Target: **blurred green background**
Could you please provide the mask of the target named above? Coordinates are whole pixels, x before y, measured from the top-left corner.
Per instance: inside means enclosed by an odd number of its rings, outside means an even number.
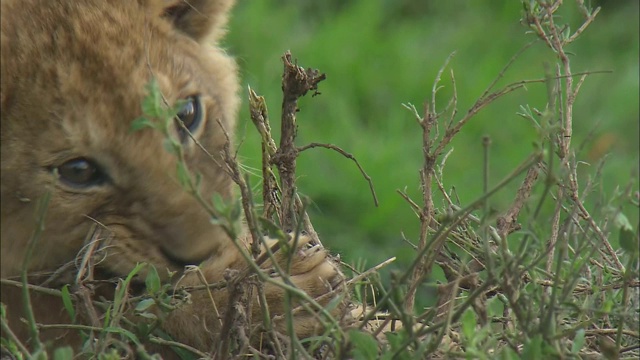
[[[355,155],[373,180],[381,206],[375,207],[367,184],[351,161],[325,149],[314,149],[304,153],[298,161],[299,191],[313,199],[312,220],[325,245],[341,255],[344,261],[354,263],[364,260],[369,266],[396,255],[400,267],[412,257],[413,251],[401,237],[417,242],[419,222],[405,201],[395,191],[404,188],[416,201],[420,201],[418,171],[422,161],[420,129],[413,117],[401,104],[412,103],[421,108],[425,98],[429,96],[436,73],[450,53],[457,51],[450,65],[454,72],[457,89],[459,114],[465,113],[515,53],[534,38],[519,22],[522,6],[519,1],[466,1],[406,0],[302,1],[240,0],[234,13],[225,47],[238,59],[245,91],[247,85],[266,97],[274,130],[278,134],[281,100],[282,54],[289,49],[302,66],[317,68],[328,75],[320,85],[321,96],[304,98],[300,103],[298,143],[319,142],[332,143]],[[600,187],[608,194],[638,175],[639,91],[639,17],[638,0],[595,2],[603,8],[596,20],[571,48],[573,72],[609,70],[613,73],[591,75],[586,80],[575,105],[573,145],[585,144],[578,157],[587,163],[582,166],[585,176],[593,173],[599,160],[608,157]],[[444,179],[447,187],[455,186],[463,204],[473,201],[482,193],[482,136],[491,136],[491,180],[494,185],[531,153],[537,134],[533,125],[516,114],[524,104],[543,110],[546,103],[545,84],[532,84],[499,100],[484,110],[465,127],[452,144],[454,150],[447,162]],[[544,78],[544,63],[554,62],[553,53],[539,42],[531,48],[517,61],[498,86],[518,80]],[[260,139],[249,118],[245,92],[238,133],[243,163],[253,168],[260,169]],[[567,1],[557,21],[570,24],[573,31],[580,23],[580,15],[573,1]],[[503,211],[512,199],[514,186],[500,192],[492,201],[492,207]],[[453,91],[448,69],[443,76],[443,88],[438,98],[442,110]],[[252,184],[258,191],[260,178],[252,176]],[[632,211],[631,223],[637,224],[637,209]]]

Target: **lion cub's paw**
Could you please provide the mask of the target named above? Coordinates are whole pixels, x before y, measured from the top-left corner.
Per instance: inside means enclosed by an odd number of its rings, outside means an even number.
[[[324,306],[341,294],[340,288],[344,281],[344,275],[340,272],[337,262],[333,260],[325,248],[318,244],[312,244],[310,236],[300,235],[297,241],[295,249],[283,249],[283,246],[274,246],[278,241],[269,239],[265,243],[272,249],[278,249],[274,253],[275,260],[282,272],[288,272],[288,278],[293,285],[305,292],[319,303]],[[271,311],[277,314],[283,313],[283,301],[284,289],[274,284],[266,284],[265,293]],[[275,270],[272,262],[268,261],[261,266],[273,277],[283,281],[279,272]],[[294,307],[300,303],[294,300]],[[298,317],[310,316],[308,313]],[[293,239],[289,244],[293,246]]]

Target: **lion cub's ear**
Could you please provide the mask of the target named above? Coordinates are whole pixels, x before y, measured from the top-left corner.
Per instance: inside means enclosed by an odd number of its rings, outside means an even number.
[[[229,12],[236,0],[143,0],[142,2],[151,7],[161,15],[171,21],[174,25],[176,29],[191,37],[198,42],[210,41],[217,41],[224,35],[226,31],[225,27],[227,23]]]

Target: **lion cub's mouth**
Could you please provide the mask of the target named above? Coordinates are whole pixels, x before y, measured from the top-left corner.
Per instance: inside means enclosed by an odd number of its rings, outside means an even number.
[[[167,260],[173,265],[177,267],[177,268],[181,270],[185,267],[191,265],[198,265],[213,255],[214,251],[209,252],[203,255],[196,258],[190,259],[184,259],[176,256],[169,251],[163,247],[160,247],[160,251],[165,258]]]

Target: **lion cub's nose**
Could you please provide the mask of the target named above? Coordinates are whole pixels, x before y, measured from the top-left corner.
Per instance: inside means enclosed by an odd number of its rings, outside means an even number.
[[[219,226],[209,223],[193,222],[191,223],[175,223],[163,226],[155,231],[156,235],[156,240],[164,256],[170,261],[180,266],[191,265],[197,265],[209,258],[214,256],[222,247],[231,245],[230,241],[223,229]]]

